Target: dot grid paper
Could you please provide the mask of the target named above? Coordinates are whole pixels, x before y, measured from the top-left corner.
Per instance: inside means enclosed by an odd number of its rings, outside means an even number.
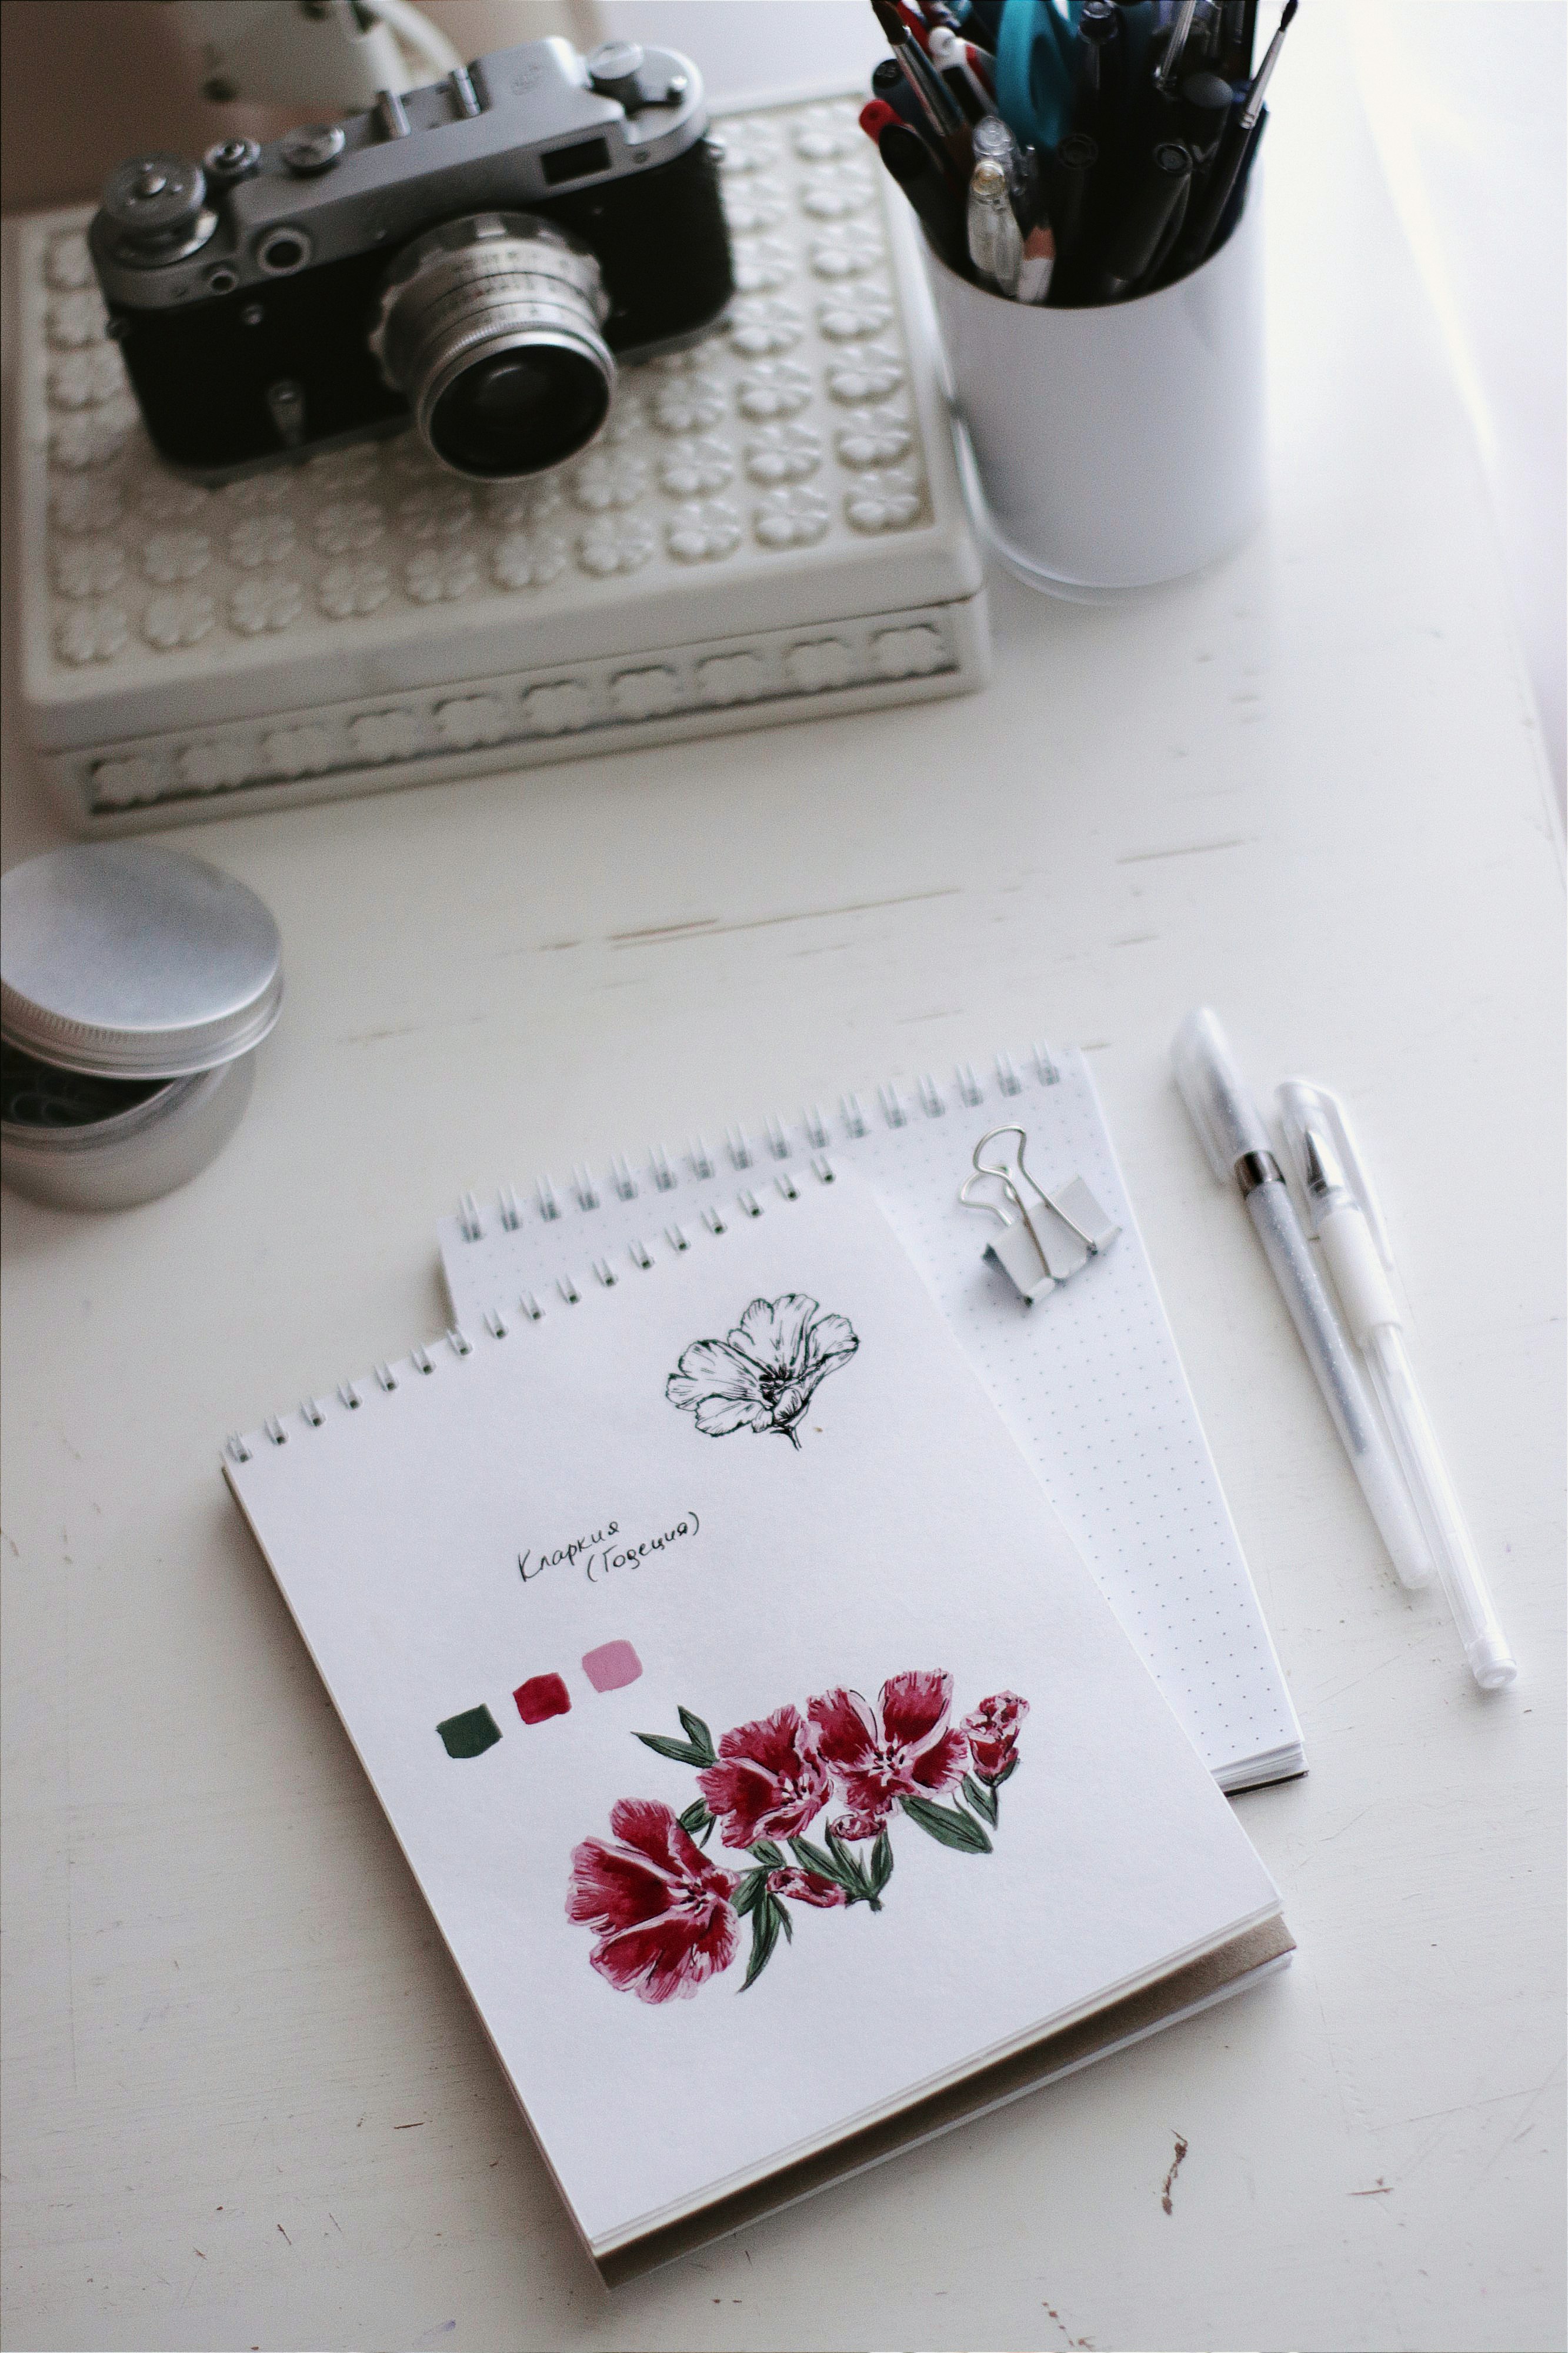
[[[153,455],[106,326],[79,211],[39,217],[23,234],[24,672],[33,737],[73,821],[105,830],[568,755],[598,742],[638,742],[973,689],[987,665],[981,568],[955,474],[925,296],[908,225],[894,216],[849,100],[774,107],[716,119],[739,290],[722,325],[696,347],[622,370],[607,428],[582,459],[524,484],[474,485],[440,467],[414,433],[340,448],[215,489],[181,480]]]
[[[581,1310],[596,1293],[629,1287],[687,1246],[766,1210],[775,1187],[816,1187],[837,1162],[868,1181],[1144,1662],[1223,1788],[1249,1787],[1303,1770],[1300,1727],[1182,1366],[1084,1058],[1036,1049],[1022,1069],[1004,1054],[988,1082],[965,1067],[949,1086],[926,1078],[912,1098],[883,1086],[873,1107],[849,1096],[834,1120],[816,1112],[792,1125],[773,1117],[757,1134],[733,1127],[716,1151],[697,1138],[682,1155],[656,1151],[638,1166],[620,1155],[604,1178],[584,1167],[562,1189],[544,1177],[525,1196],[509,1188],[483,1209],[471,1196],[437,1229],[444,1274],[458,1326],[497,1313],[524,1320]],[[973,1147],[989,1129],[1015,1122],[1026,1129],[1028,1168],[1047,1188],[1079,1174],[1123,1231],[1107,1252],[1031,1309],[984,1252],[995,1222],[956,1200]]]

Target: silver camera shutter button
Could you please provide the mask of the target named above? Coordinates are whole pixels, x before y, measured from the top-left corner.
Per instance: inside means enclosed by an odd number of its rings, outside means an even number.
[[[645,51],[638,42],[617,39],[599,46],[586,59],[590,84],[598,94],[618,101],[630,110],[641,102],[639,77],[645,62]]]
[[[173,242],[181,233],[193,227],[201,216],[206,192],[202,168],[182,157],[157,153],[123,164],[111,174],[103,192],[102,211],[114,227],[133,241]]]
[[[233,138],[217,143],[207,150],[203,161],[208,178],[231,185],[254,173],[260,163],[260,148],[256,141],[247,138]]]
[[[343,131],[338,125],[315,125],[293,131],[285,134],[279,142],[279,152],[289,171],[298,176],[311,177],[331,169],[343,154],[346,142]]]

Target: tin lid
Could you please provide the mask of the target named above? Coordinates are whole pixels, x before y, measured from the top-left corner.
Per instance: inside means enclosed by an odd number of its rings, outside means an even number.
[[[177,1077],[228,1062],[257,1045],[277,1019],[282,994],[279,935],[269,911],[247,886],[190,855],[139,843],[79,845],[45,854],[15,868],[0,882],[0,1031],[16,1045],[63,1069],[116,1077]]]

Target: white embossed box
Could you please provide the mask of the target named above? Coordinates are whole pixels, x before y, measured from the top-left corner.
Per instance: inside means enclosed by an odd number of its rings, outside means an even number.
[[[104,833],[516,766],[614,747],[969,691],[984,681],[989,655],[982,566],[957,478],[931,317],[908,215],[858,126],[856,100],[837,98],[730,112],[719,121],[739,291],[725,324],[697,349],[624,371],[607,430],[583,458],[527,485],[474,486],[440,469],[414,435],[356,446],[213,490],[177,479],[152,453],[104,323],[77,209],[26,222],[20,245],[23,678],[30,738],[72,825]]]

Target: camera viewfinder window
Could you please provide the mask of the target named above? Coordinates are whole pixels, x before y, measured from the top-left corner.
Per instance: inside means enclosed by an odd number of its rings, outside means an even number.
[[[545,153],[542,159],[543,176],[547,185],[552,186],[607,171],[611,165],[607,142],[602,139],[592,139]]]

